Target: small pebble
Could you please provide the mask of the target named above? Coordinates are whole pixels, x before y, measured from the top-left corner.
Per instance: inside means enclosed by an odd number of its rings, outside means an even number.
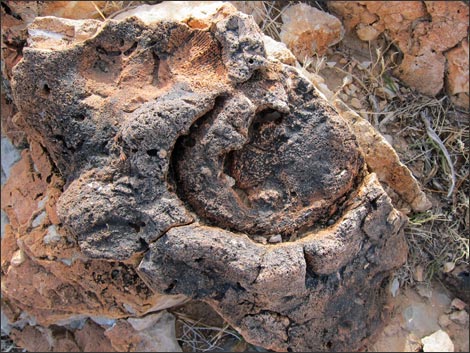
[[[452,308],[454,308],[458,310],[464,310],[467,304],[465,302],[458,298],[456,298],[452,300],[451,304]]]
[[[465,325],[469,320],[469,314],[464,310],[460,310],[462,311],[457,311],[450,314],[450,319],[455,322],[461,325]]]
[[[265,237],[260,236],[256,236],[252,239],[257,242],[265,245],[266,243],[267,245],[267,241]]]
[[[350,102],[350,105],[355,108],[357,109],[361,109],[362,107],[361,102],[356,98],[352,98]]]
[[[271,236],[268,241],[270,243],[278,243],[282,242],[282,238],[281,234],[278,234]]]
[[[455,263],[451,262],[446,262],[443,267],[443,271],[444,273],[448,273],[452,271],[455,267]]]
[[[24,251],[20,249],[16,251],[11,258],[10,262],[12,266],[18,266],[22,264],[25,260],[25,253],[23,252]]]

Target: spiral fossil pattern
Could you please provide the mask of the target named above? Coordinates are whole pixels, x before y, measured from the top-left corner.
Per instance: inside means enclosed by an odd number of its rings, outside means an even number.
[[[155,292],[184,295],[208,302],[250,342],[278,351],[293,350],[313,351],[358,349],[377,328],[388,274],[405,260],[406,246],[403,236],[404,216],[394,208],[375,175],[368,172],[362,153],[346,122],[318,96],[312,84],[296,70],[266,56],[261,32],[250,17],[237,12],[229,5],[224,5],[204,30],[175,22],[158,22],[148,26],[135,18],[107,22],[92,38],[58,51],[29,49],[15,71],[14,94],[21,114],[67,182],[58,204],[59,217],[70,234],[76,237],[83,253],[91,258],[138,263],[137,272]],[[283,242],[269,245],[254,240],[280,234]]]

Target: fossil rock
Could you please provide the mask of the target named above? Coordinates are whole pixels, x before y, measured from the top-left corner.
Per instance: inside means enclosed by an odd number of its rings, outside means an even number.
[[[329,47],[339,42],[343,38],[344,30],[341,22],[334,16],[303,3],[299,3],[288,7],[282,11],[282,18],[283,24],[281,28],[280,37],[281,41],[284,42],[300,62],[304,62],[305,58],[312,57],[316,54],[323,55]]]
[[[30,27],[42,36],[31,36],[22,61],[14,68],[13,93],[19,112],[16,120],[27,133],[31,147],[11,170],[12,176],[2,190],[2,206],[9,219],[2,245],[2,300],[7,304],[9,322],[24,322],[21,311],[31,314],[39,325],[46,326],[91,318],[102,327],[111,320],[117,325],[104,333],[116,350],[138,342],[153,348],[143,337],[152,334],[157,318],[144,327],[137,325],[142,315],[194,298],[210,304],[251,343],[278,351],[291,350],[309,351],[358,349],[379,326],[389,272],[405,262],[407,249],[402,230],[407,217],[395,209],[374,173],[368,173],[362,151],[346,120],[333,110],[299,71],[267,56],[263,36],[251,17],[237,12],[230,4],[221,4],[198,20],[166,21],[140,20],[138,11],[133,17],[101,23],[94,21],[65,21],[48,18],[37,19]]]
[[[377,1],[331,1],[327,4],[333,12],[341,17],[347,30],[355,31],[361,40],[372,40],[384,31],[391,40],[393,40],[405,56],[395,73],[404,83],[424,94],[434,96],[443,90],[445,76],[448,84],[447,92],[457,104],[468,108],[468,72],[468,48],[465,55],[467,31],[468,33],[469,11],[468,4],[459,1],[453,2],[431,1],[419,2],[413,1],[389,2]],[[460,90],[466,85],[467,89]],[[421,79],[426,76],[426,80]],[[454,49],[460,43],[459,47]]]

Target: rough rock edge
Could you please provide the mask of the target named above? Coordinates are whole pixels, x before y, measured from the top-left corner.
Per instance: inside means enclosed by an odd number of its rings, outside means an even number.
[[[264,312],[266,313],[261,312],[258,318],[256,315],[254,316],[251,314],[246,315],[239,319],[241,327],[239,328],[243,331],[246,327],[250,328],[253,323],[260,323],[260,321],[266,325],[264,328],[268,330],[274,330],[274,336],[279,337],[285,337],[284,341],[289,341],[290,343],[277,342],[271,339],[269,332],[262,332],[263,327],[259,333],[265,336],[262,338],[256,337],[257,333],[255,331],[255,336],[250,338],[251,340],[256,342],[260,340],[266,340],[268,341],[263,341],[265,345],[269,346],[273,346],[273,349],[284,349],[287,344],[301,348],[304,343],[300,342],[298,339],[305,335],[300,332],[301,328],[291,324],[289,320],[286,321],[286,318],[281,314],[276,314],[277,311],[272,311],[275,313]],[[362,336],[364,329],[363,327],[358,328],[354,328],[349,327],[345,332],[342,343],[340,338],[338,341],[339,342],[331,343],[331,341],[326,341],[327,337],[318,338],[322,342],[316,341],[308,343],[312,346],[318,347],[321,349],[327,349],[331,348],[330,344],[334,346],[335,345],[339,347],[349,346],[350,342],[348,340],[353,340],[357,344],[356,339],[359,337],[354,337],[354,335],[350,335],[351,331],[357,330]],[[248,52],[242,58],[247,59],[253,58],[252,62],[254,68],[259,68],[259,65],[263,65],[262,55],[260,53],[260,48],[259,43],[254,43],[251,40],[248,44]],[[403,236],[401,232],[401,228],[403,223],[403,219],[398,217],[399,221],[396,225],[394,221],[385,226],[390,233],[391,238],[390,241],[392,241],[392,238],[397,238],[394,240],[402,243],[401,250],[404,250],[403,241]],[[237,319],[237,315],[243,315],[239,313],[232,313],[230,310],[232,300],[228,299],[227,303],[219,304],[213,300],[220,300],[217,295],[214,297],[206,298],[207,301],[211,302],[212,305],[218,308],[222,312],[226,315],[228,313],[233,315],[233,319],[234,323]],[[291,255],[289,248],[286,254],[287,257],[298,258],[300,261],[293,261],[293,268],[298,269],[301,274],[304,265],[302,265],[303,261],[299,250],[294,250]],[[273,283],[272,275],[270,272],[268,267],[266,274],[263,274],[263,271],[260,270],[254,280],[254,282],[262,280],[269,284],[276,283],[277,278]],[[378,192],[383,194],[386,198],[381,198],[380,205],[387,205],[385,206],[377,208],[381,210],[391,208],[390,202],[383,192],[383,191],[377,183],[373,188],[377,188],[373,193],[379,190]],[[392,261],[392,263],[388,264],[379,263],[380,266],[385,266],[381,268],[386,272],[403,261],[404,259],[395,257],[395,261]],[[241,78],[245,77],[249,77],[243,66],[239,73],[229,73],[229,77],[236,81]],[[123,131],[122,138],[130,147],[132,144],[132,138],[127,138],[134,132],[130,131],[133,129],[128,129],[129,132]],[[231,56],[227,48],[225,57],[226,56],[227,60],[238,60],[238,58]],[[384,214],[379,214],[378,219],[371,222],[384,222]],[[337,269],[338,263],[332,263],[327,271]],[[317,288],[323,288],[321,282],[319,285],[315,280],[315,275],[313,278],[315,283],[311,285]],[[326,282],[331,281],[329,280],[335,281],[331,274],[327,274]],[[304,283],[306,276],[299,276],[299,284]],[[266,261],[277,261],[275,255],[271,260],[266,253]],[[289,329],[289,331],[279,336],[277,334],[284,329]],[[370,260],[377,256],[372,250],[372,254],[368,254]],[[343,312],[343,310],[339,310],[334,304],[332,309],[339,312]],[[313,320],[310,322],[315,328],[317,324],[315,320]],[[326,328],[335,323],[329,322],[325,324]],[[160,239],[166,239],[168,234],[172,233],[172,230]],[[285,297],[285,292],[284,294],[281,288],[280,297]],[[320,265],[315,268],[321,270],[324,266]],[[382,276],[386,278],[386,274],[382,274],[379,279],[383,279]],[[325,297],[329,298],[331,293],[326,293]],[[311,251],[324,251],[322,250],[317,250],[318,246]],[[375,280],[374,285],[378,285],[379,280]],[[378,199],[368,200],[373,203]],[[401,255],[406,254],[406,251],[401,251]],[[364,315],[363,311],[362,313],[357,313],[358,316]],[[328,249],[334,252],[336,248],[332,247],[334,248]],[[368,329],[373,331],[373,325]],[[245,333],[248,337],[251,334],[247,332]],[[346,258],[345,262],[347,263],[350,259]],[[345,293],[346,298],[350,293]],[[227,22],[227,25],[231,26],[230,22]],[[104,175],[104,181],[106,181],[106,175]],[[345,288],[347,285],[352,283],[345,283]],[[170,285],[164,290],[166,290],[171,286],[171,282]],[[149,108],[147,105],[143,110]],[[98,178],[103,177],[103,176],[98,175]],[[207,294],[203,293],[202,295],[208,296]],[[180,229],[178,228],[173,228],[173,230]],[[339,265],[345,265],[343,262]],[[66,168],[65,164],[61,165]],[[273,268],[277,268],[278,264]],[[244,302],[249,303],[249,300]],[[197,293],[196,296],[201,294]],[[372,230],[375,227],[371,227]],[[365,280],[364,283],[368,283]],[[173,289],[170,287],[170,291]],[[395,247],[393,250],[396,251]]]

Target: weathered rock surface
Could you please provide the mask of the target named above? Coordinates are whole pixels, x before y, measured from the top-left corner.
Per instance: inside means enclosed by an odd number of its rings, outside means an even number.
[[[32,35],[21,62],[14,68],[13,95],[19,112],[15,120],[27,133],[29,144],[2,191],[2,207],[10,220],[2,244],[2,307],[18,335],[26,329],[35,337],[41,329],[93,318],[115,350],[158,350],[149,337],[155,335],[160,321],[172,321],[163,314],[147,314],[193,298],[208,302],[251,343],[278,351],[292,350],[318,351],[359,349],[380,325],[389,273],[405,261],[407,249],[402,230],[407,217],[395,209],[374,173],[368,173],[363,152],[345,120],[332,109],[299,71],[267,56],[262,33],[250,17],[237,12],[231,5],[212,5],[213,12],[205,11],[200,18],[160,21],[139,19],[139,13],[119,21],[64,21],[51,18],[37,19],[30,28],[39,36]],[[259,237],[277,242],[254,241]]]
[[[469,107],[468,88],[468,43],[466,39],[468,34],[469,12],[468,4],[460,1],[447,2],[443,1],[427,1],[423,2],[409,1],[332,1],[327,4],[333,12],[341,17],[347,30],[355,31],[361,40],[372,40],[382,33],[386,34],[398,47],[404,55],[403,60],[395,73],[404,83],[424,94],[434,96],[443,90],[445,80],[447,84],[447,92],[456,103],[467,108]]]
[[[305,59],[313,57],[315,54],[319,55],[323,55],[329,47],[337,43],[343,38],[344,30],[341,22],[334,16],[303,3],[299,3],[283,9],[282,16],[283,23],[281,29],[280,38],[288,47],[300,62],[304,62]]]
[[[421,212],[430,209],[432,205],[421,188],[419,183],[414,177],[411,172],[400,160],[396,152],[387,140],[365,119],[345,105],[341,100],[337,98],[324,82],[323,78],[315,74],[299,68],[305,76],[309,78],[315,86],[318,91],[336,110],[347,123],[355,135],[368,167],[372,172],[376,173],[378,178],[383,185],[393,191],[391,195],[394,205],[400,205],[402,209],[410,208],[417,212]]]

